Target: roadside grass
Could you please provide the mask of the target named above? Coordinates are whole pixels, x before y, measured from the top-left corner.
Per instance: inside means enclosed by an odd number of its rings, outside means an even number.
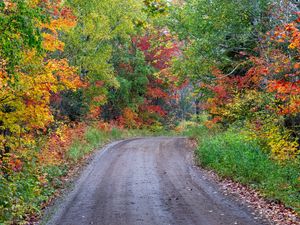
[[[74,163],[82,158],[87,154],[100,147],[112,141],[135,137],[139,137],[156,136],[164,135],[169,136],[171,133],[167,131],[162,131],[154,133],[150,131],[146,130],[122,130],[117,128],[113,128],[109,131],[104,131],[94,127],[89,127],[86,132],[82,141],[78,139],[73,142],[67,154],[67,155]]]
[[[112,139],[116,139],[115,134],[102,131],[93,127],[89,127],[86,132],[83,140],[80,140],[76,139],[72,144],[68,152],[67,151],[67,156],[74,162],[75,162],[84,157],[84,156],[92,151],[98,147],[102,146],[106,141],[110,139],[110,136],[112,136]]]
[[[216,171],[221,177],[225,177],[249,186],[260,191],[267,199],[284,203],[288,207],[293,208],[299,215],[300,211],[300,182],[299,178],[300,174],[300,165],[299,160],[291,162],[279,163],[271,159],[267,153],[262,150],[262,148],[257,141],[251,141],[237,129],[224,131],[218,130],[209,130],[204,126],[198,126],[189,128],[184,134],[197,140],[198,146],[196,153],[198,161],[202,166]]]
[[[79,161],[87,155],[92,152],[96,149],[102,147],[106,144],[112,141],[120,140],[130,138],[138,137],[163,136],[161,135],[167,136],[171,136],[175,134],[170,131],[164,130],[157,132],[153,132],[148,130],[138,129],[124,130],[126,129],[113,128],[109,131],[104,131],[92,126],[89,126],[86,131],[83,139],[75,139],[66,154],[71,164],[77,163]],[[65,175],[59,172],[57,167],[51,170],[57,171],[54,173],[54,177],[56,173],[60,176]],[[52,174],[51,172],[47,171],[47,174]],[[65,171],[64,165],[62,170]]]

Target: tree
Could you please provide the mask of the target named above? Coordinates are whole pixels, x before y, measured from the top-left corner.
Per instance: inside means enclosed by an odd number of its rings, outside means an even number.
[[[173,31],[177,32],[180,38],[184,40],[186,46],[184,55],[178,62],[182,66],[179,66],[180,72],[196,82],[202,81],[205,82],[210,82],[211,76],[211,70],[212,66],[216,66],[222,70],[225,74],[230,73],[241,73],[243,69],[240,64],[244,59],[243,52],[249,52],[253,53],[261,34],[265,29],[265,15],[269,1],[265,0],[253,0],[255,1],[242,0],[226,1],[189,0],[181,6],[174,5],[169,24]]]
[[[50,107],[50,98],[52,94],[65,89],[75,89],[82,84],[74,67],[69,66],[67,59],[55,59],[50,56],[55,52],[63,50],[64,43],[60,41],[58,32],[65,30],[76,25],[74,21],[75,18],[70,10],[60,4],[60,1],[47,1],[31,3],[22,1],[5,1],[4,6],[2,3],[1,13],[7,21],[14,20],[7,29],[6,35],[10,35],[11,45],[1,45],[0,49],[1,55],[0,86],[0,124],[1,156],[10,151],[20,151],[34,140],[32,136],[39,130],[45,129],[53,120],[52,113]],[[17,59],[8,57],[16,52]]]
[[[115,76],[115,72],[111,60],[114,49],[121,48],[122,43],[130,42],[130,36],[136,32],[135,24],[139,21],[143,19],[143,14],[141,10],[143,6],[143,1],[124,0],[120,1],[115,0],[111,1],[106,0],[102,1],[93,0],[88,2],[83,0],[68,1],[78,19],[78,25],[63,37],[67,45],[63,56],[68,58],[73,65],[78,67],[82,78],[86,80],[89,84],[84,91],[85,97],[89,104],[99,106],[104,104],[106,100],[107,87],[113,87],[117,88],[120,85]]]

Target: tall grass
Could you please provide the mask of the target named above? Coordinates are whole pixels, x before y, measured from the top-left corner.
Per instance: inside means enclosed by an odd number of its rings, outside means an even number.
[[[80,159],[98,147],[102,146],[105,143],[112,137],[114,140],[115,136],[113,132],[105,132],[93,127],[89,127],[86,132],[83,140],[75,140],[72,144],[69,150],[67,155],[71,160],[76,161]]]
[[[68,157],[74,162],[79,160],[87,154],[99,147],[103,146],[106,143],[113,140],[118,140],[126,138],[134,137],[155,136],[166,135],[170,135],[170,132],[166,131],[161,131],[156,133],[146,130],[122,130],[117,128],[113,128],[109,131],[104,131],[94,127],[89,127],[86,132],[83,140],[75,140],[72,144],[67,154]]]
[[[203,126],[190,128],[186,133],[188,136],[196,138],[198,141],[199,145],[196,152],[199,163],[204,167],[217,171],[220,176],[230,178],[236,181],[250,186],[261,191],[263,195],[271,200],[278,200],[282,202],[287,206],[292,208],[299,213],[300,211],[300,182],[299,178],[300,174],[300,165],[298,160],[291,162],[280,163],[271,159],[268,154],[264,152],[258,142],[249,140],[242,134],[236,130],[221,131],[212,133]]]

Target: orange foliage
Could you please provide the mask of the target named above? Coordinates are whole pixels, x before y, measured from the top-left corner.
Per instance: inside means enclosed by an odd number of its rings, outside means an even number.
[[[138,114],[132,110],[133,109],[127,107],[127,108],[124,109],[122,114],[117,120],[119,126],[129,128],[138,128],[140,127],[142,123],[140,119],[139,118]]]
[[[53,1],[49,1],[45,0],[41,1],[36,0],[31,2],[29,6],[34,7],[38,6],[47,11],[50,16],[48,23],[36,21],[36,28],[42,32],[44,53],[40,53],[37,49],[22,49],[22,56],[19,64],[15,66],[13,75],[9,73],[6,67],[7,62],[1,59],[0,80],[0,98],[1,106],[0,113],[1,123],[0,144],[1,142],[0,151],[1,155],[8,152],[20,153],[27,150],[34,145],[34,141],[38,133],[46,130],[49,124],[53,122],[53,117],[50,106],[50,100],[52,95],[60,91],[68,89],[74,90],[83,85],[77,72],[77,68],[70,66],[66,59],[51,59],[51,52],[63,50],[64,43],[59,40],[59,32],[68,30],[76,25],[76,19],[70,9],[63,7],[61,0]],[[13,7],[10,1],[6,1],[7,7]],[[4,130],[9,131],[5,133]]]
[[[233,74],[226,75],[216,68],[212,70],[215,78],[212,83],[201,85],[207,90],[212,92],[214,96],[207,100],[206,106],[212,117],[211,121],[208,121],[206,125],[211,128],[217,123],[221,122],[226,123],[230,123],[240,119],[245,120],[252,131],[257,134],[266,141],[271,150],[272,156],[276,159],[283,160],[295,158],[299,152],[297,140],[292,135],[294,131],[287,129],[280,124],[275,122],[282,116],[294,116],[300,113],[300,56],[300,32],[299,28],[300,18],[288,24],[284,24],[267,33],[264,40],[261,44],[262,46],[260,56],[252,56],[248,58],[251,65],[247,72],[241,75]],[[270,118],[276,118],[273,125],[270,122]]]
[[[38,154],[39,163],[43,165],[59,165],[67,161],[67,156],[66,154],[75,139],[78,139],[82,141],[85,139],[83,138],[87,128],[87,126],[84,122],[79,124],[75,124],[67,126],[68,125],[64,125],[57,130],[56,132],[52,133],[49,139],[46,144],[42,149],[39,155]]]

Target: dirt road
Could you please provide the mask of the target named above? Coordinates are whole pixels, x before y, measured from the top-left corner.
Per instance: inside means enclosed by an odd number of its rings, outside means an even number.
[[[222,194],[214,183],[205,179],[205,174],[195,166],[192,159],[193,153],[188,149],[184,138],[146,138],[123,141],[112,144],[97,154],[91,164],[86,168],[81,177],[76,183],[74,188],[58,208],[47,225],[87,225],[91,224],[104,225],[231,225],[257,225],[263,223],[253,219],[253,215],[242,206]]]

